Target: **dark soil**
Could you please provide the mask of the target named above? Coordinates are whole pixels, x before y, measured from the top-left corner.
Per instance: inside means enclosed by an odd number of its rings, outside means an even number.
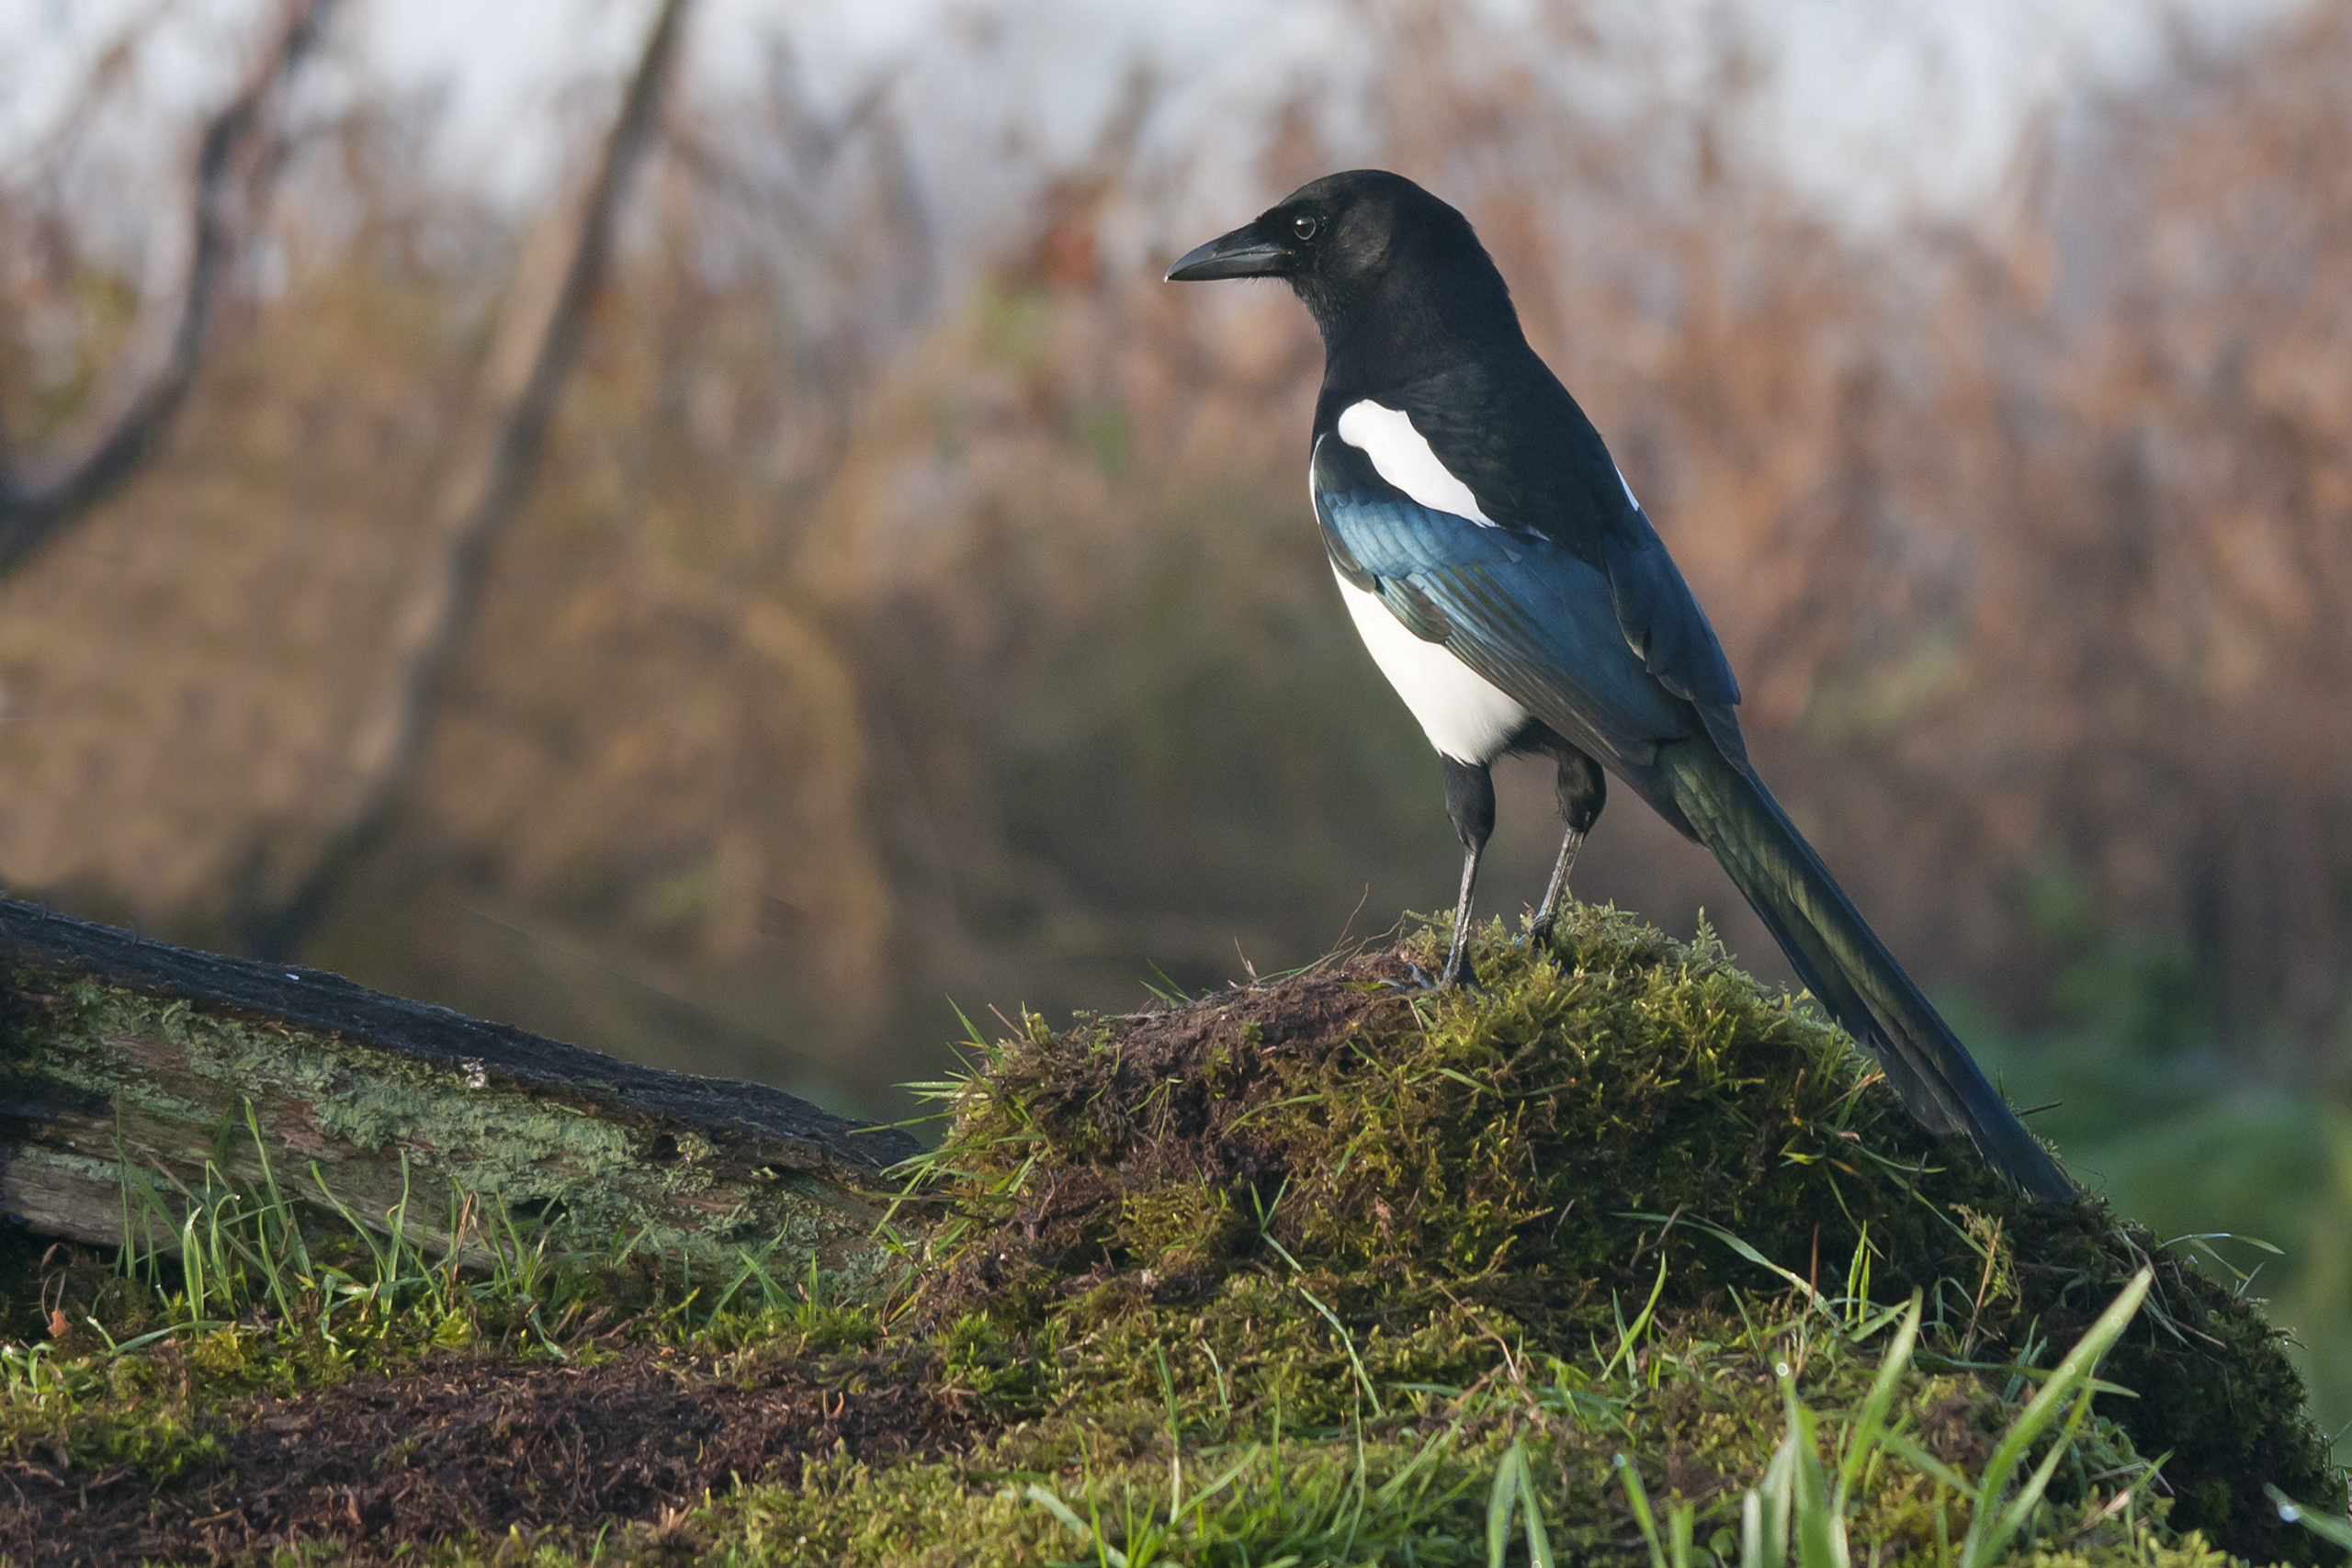
[[[554,1532],[587,1541],[608,1521],[653,1520],[741,1482],[797,1474],[799,1459],[843,1450],[863,1461],[956,1450],[971,1437],[978,1419],[939,1391],[925,1364],[873,1358],[834,1363],[820,1380],[807,1362],[754,1370],[732,1377],[651,1354],[634,1352],[593,1367],[449,1359],[393,1378],[371,1377],[298,1398],[254,1401],[221,1409],[200,1423],[225,1444],[223,1458],[176,1486],[151,1487],[133,1466],[65,1475],[21,1460],[0,1466],[0,1551],[15,1563],[51,1565],[162,1560],[205,1562],[260,1556],[296,1541],[334,1542],[354,1562],[383,1561],[400,1545],[469,1533]]]

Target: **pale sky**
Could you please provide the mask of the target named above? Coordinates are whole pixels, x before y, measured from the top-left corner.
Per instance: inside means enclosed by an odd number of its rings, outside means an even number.
[[[1670,63],[1679,46],[1690,57],[1713,17],[1740,15],[1781,56],[1770,119],[1799,183],[1855,220],[1871,222],[1909,207],[1964,209],[1996,180],[2029,113],[2082,77],[2126,76],[2157,47],[2165,17],[2177,8],[2210,29],[2244,25],[2292,5],[2291,0],[1682,0],[1637,11]],[[943,104],[942,117],[1022,115],[1047,146],[1075,147],[1099,124],[1131,59],[1151,57],[1170,88],[1159,134],[1177,139],[1206,131],[1220,107],[1260,101],[1302,72],[1347,59],[1352,39],[1348,0],[1033,0],[993,7],[959,0],[705,0],[692,20],[694,69],[714,86],[758,68],[766,38],[788,37],[814,88],[846,96],[891,62],[919,58],[941,32],[994,27],[1023,78],[967,85],[970,102]],[[389,83],[446,91],[448,113],[436,155],[503,198],[527,198],[547,176],[561,141],[559,110],[567,92],[613,82],[650,15],[648,0],[350,0],[342,25],[361,29],[364,69]],[[12,170],[50,129],[96,51],[131,17],[150,17],[138,115],[122,117],[117,135],[185,125],[214,99],[272,0],[0,0],[0,170]],[[1482,0],[1506,17],[1529,0]]]

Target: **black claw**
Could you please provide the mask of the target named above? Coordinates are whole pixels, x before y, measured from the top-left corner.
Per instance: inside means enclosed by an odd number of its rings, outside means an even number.
[[[1376,983],[1383,987],[1408,994],[1425,993],[1438,988],[1439,982],[1432,981],[1416,961],[1407,959],[1406,965],[1411,976],[1411,983],[1396,980],[1382,980]]]
[[[1456,987],[1477,995],[1490,995],[1477,978],[1469,953],[1470,942],[1464,939],[1450,952],[1448,961],[1437,984],[1437,989]]]

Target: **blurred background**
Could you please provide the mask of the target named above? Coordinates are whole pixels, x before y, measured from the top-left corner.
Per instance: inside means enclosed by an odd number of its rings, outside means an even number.
[[[22,0],[0,10],[0,879],[14,894],[185,942],[288,957],[649,1063],[777,1082],[848,1112],[891,1117],[985,1009],[1110,1010],[1297,964],[1449,901],[1456,863],[1433,757],[1360,649],[1332,590],[1299,483],[1320,351],[1278,286],[1163,287],[1166,261],[1323,171],[1374,163],[1411,174],[1469,212],[1511,280],[1532,336],[1595,418],[1711,614],[1745,685],[1751,750],[1838,875],[2079,1171],[2166,1235],[2230,1233],[2211,1245],[2300,1330],[2328,1420],[2352,1419],[2352,7],[2282,1],[2007,0],[1968,7],[1613,0],[689,4],[677,0]],[[1761,975],[1787,972],[1714,865],[1624,797],[1588,847],[1576,885],[1689,935],[1703,917]],[[1507,769],[1484,909],[1518,912],[1537,893],[1555,840],[1545,775]]]

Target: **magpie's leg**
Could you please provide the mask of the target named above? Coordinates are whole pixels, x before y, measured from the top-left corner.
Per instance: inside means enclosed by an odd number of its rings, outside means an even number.
[[[1438,985],[1443,987],[1459,983],[1465,977],[1474,888],[1481,857],[1495,823],[1496,805],[1490,770],[1486,764],[1463,762],[1442,755],[1447,809],[1464,852],[1452,942]]]
[[[1606,778],[1600,765],[1586,752],[1564,741],[1552,750],[1557,764],[1556,795],[1560,814],[1566,826],[1561,849],[1545,892],[1530,925],[1531,942],[1539,945],[1548,942],[1556,919],[1572,865],[1587,834],[1595,824],[1606,800]]]

